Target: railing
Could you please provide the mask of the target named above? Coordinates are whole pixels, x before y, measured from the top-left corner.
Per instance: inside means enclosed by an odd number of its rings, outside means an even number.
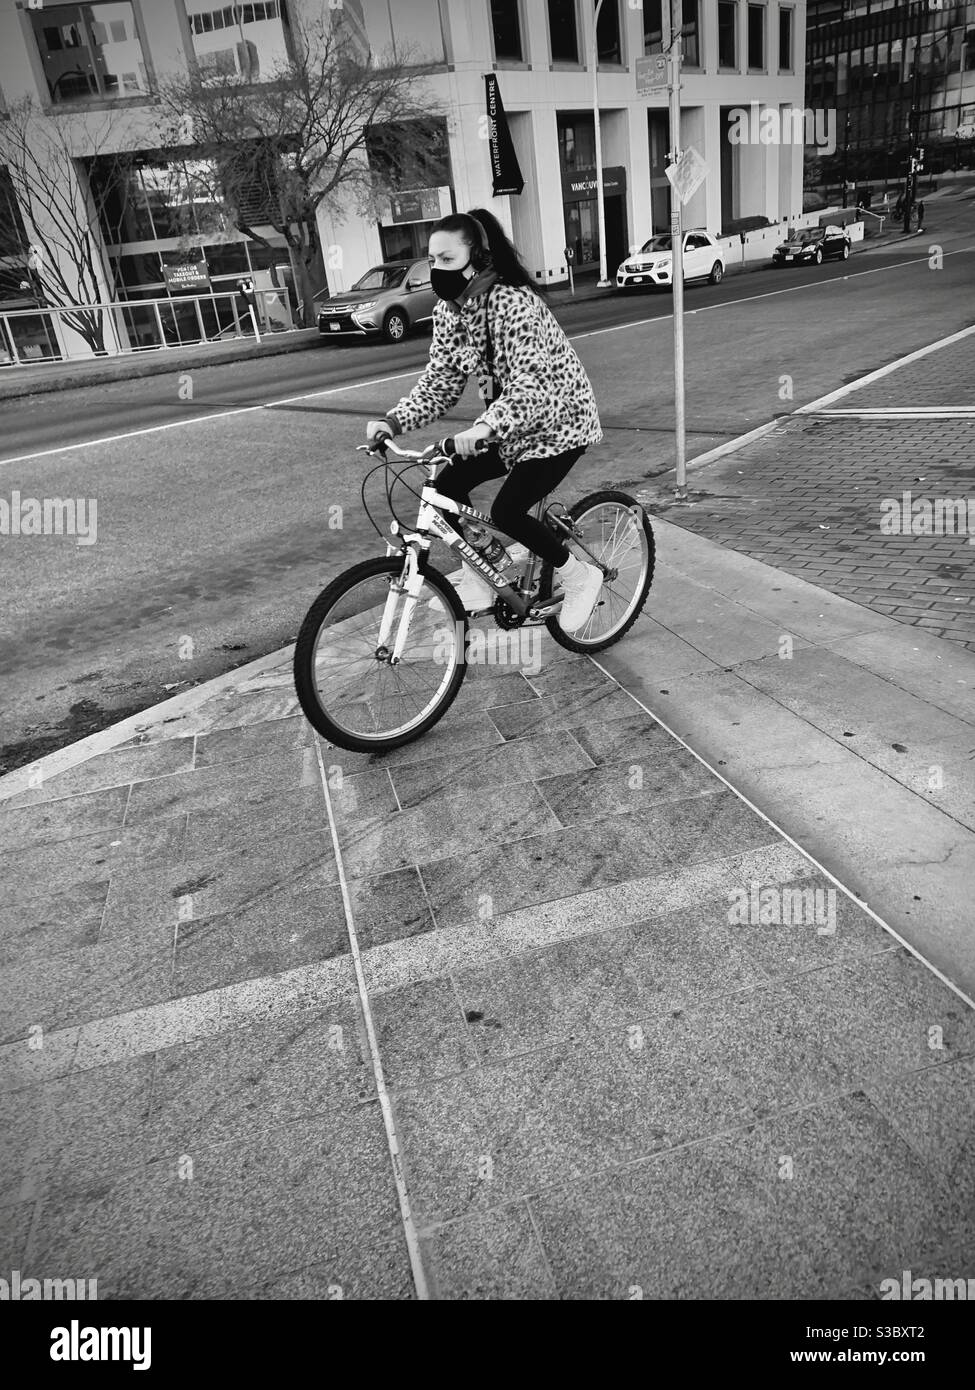
[[[0,313],[0,366],[36,365],[170,349],[255,335],[250,311],[244,309],[239,292],[213,292],[209,294],[82,305],[69,308],[42,307]],[[279,289],[255,290],[257,333],[289,331],[295,328],[286,291]]]

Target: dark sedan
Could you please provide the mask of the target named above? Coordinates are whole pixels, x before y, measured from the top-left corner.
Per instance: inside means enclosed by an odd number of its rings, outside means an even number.
[[[831,257],[845,260],[850,256],[851,237],[844,227],[832,225],[811,228],[791,233],[788,240],[778,245],[772,255],[772,263],[776,266],[798,263],[810,263],[821,264],[823,260]]]

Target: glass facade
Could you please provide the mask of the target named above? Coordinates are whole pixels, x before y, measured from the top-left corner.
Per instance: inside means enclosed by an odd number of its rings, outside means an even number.
[[[750,71],[764,71],[766,66],[765,47],[766,7],[763,5],[749,4],[747,8],[747,64]]]
[[[644,45],[644,55],[661,53],[663,32],[661,0],[644,0],[643,9]]]
[[[238,77],[248,81],[266,80],[287,65],[290,57],[288,17],[285,0],[258,0],[254,3],[214,7],[210,0],[184,0],[198,70],[202,78]]]
[[[136,26],[132,3],[125,2],[76,5],[45,5],[28,10],[51,101],[55,104],[89,102],[149,95],[149,85],[143,51]]]
[[[835,155],[823,160],[825,181],[896,181],[904,179],[910,146],[911,111],[917,110],[918,144],[925,149],[924,175],[975,164],[975,0],[947,4],[934,11],[916,4],[893,4],[888,0],[810,0],[807,15],[807,106],[837,110],[838,149]]]

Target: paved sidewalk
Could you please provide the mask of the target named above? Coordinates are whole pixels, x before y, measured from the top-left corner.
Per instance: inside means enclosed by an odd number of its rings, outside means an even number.
[[[38,1277],[97,1277],[99,1297],[412,1298],[423,1281],[434,1298],[876,1298],[882,1277],[975,1274],[972,1149],[975,1012],[661,726],[603,669],[554,647],[546,636],[539,669],[473,665],[454,709],[426,739],[379,759],[324,747],[295,709],[288,651],[128,723],[119,744],[49,778],[20,772],[0,783],[2,1005],[0,1265]],[[664,577],[618,660],[638,660],[656,676],[655,707],[716,661],[703,653],[721,626],[726,666],[768,651],[776,621],[716,613],[709,638],[678,634],[680,601]],[[423,1274],[411,1263],[377,1077],[388,1090]],[[681,545],[704,586],[710,543],[660,525],[670,567]],[[781,575],[802,632],[824,593]],[[355,939],[379,1052],[373,1052],[352,956]],[[721,581],[727,591],[751,578],[740,568]],[[728,920],[741,895],[745,921]]]
[[[772,432],[711,462],[689,468],[689,504],[674,504],[670,475],[642,493],[640,498],[670,521],[921,630],[975,652],[975,338],[974,334],[906,365],[814,412],[785,417]],[[925,534],[925,503],[935,524],[937,498],[961,502],[960,525],[952,534]],[[887,498],[903,507],[905,495],[909,530],[899,535],[881,530]]]

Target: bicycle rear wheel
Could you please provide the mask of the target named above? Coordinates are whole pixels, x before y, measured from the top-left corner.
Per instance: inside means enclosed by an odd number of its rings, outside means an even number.
[[[294,653],[294,686],[303,712],[316,731],[333,744],[352,751],[385,752],[416,739],[441,719],[455,698],[466,673],[467,617],[456,591],[441,572],[428,567],[400,663],[391,664],[390,657],[407,595],[395,592],[404,568],[403,558],[394,556],[360,563],[336,578],[314,601],[300,629]]]
[[[588,653],[604,650],[615,643],[630,629],[644,607],[652,582],[655,564],[655,544],[651,525],[645,510],[630,496],[619,491],[605,490],[585,496],[568,509],[580,539],[592,554],[613,573],[605,582],[590,617],[578,632],[568,634],[560,627],[558,614],[548,619],[546,625],[556,641],[571,652]],[[544,601],[552,595],[553,567],[547,563],[542,569],[540,593]]]

